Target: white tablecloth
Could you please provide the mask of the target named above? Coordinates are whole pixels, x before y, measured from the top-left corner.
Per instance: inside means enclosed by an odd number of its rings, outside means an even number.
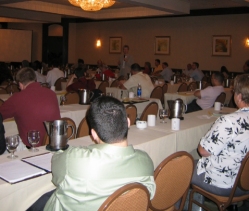
[[[134,146],[134,148],[146,151],[152,159],[154,164],[154,169],[165,158],[174,152],[182,150],[189,152],[196,158],[198,157],[196,150],[201,137],[205,134],[217,117],[211,116],[213,109],[208,109],[184,115],[185,119],[181,121],[180,130],[178,131],[172,131],[171,128],[170,120],[167,120],[167,123],[163,124],[158,119],[155,127],[149,127],[143,130],[136,129],[136,126],[131,126],[128,133],[128,142]],[[52,174],[47,174],[42,176],[11,185],[8,183],[0,179],[0,202],[2,211],[7,211],[12,210],[19,211],[25,210],[43,194],[55,188],[51,182]],[[69,141],[69,145],[78,146],[86,146],[93,143],[90,137],[86,137]],[[32,153],[26,150],[15,153],[19,156],[18,159],[37,154],[46,152],[45,147],[44,146],[39,148],[40,152]],[[0,156],[0,163],[8,162],[12,160],[8,159],[6,154]],[[224,112],[232,112],[236,109],[224,108]]]

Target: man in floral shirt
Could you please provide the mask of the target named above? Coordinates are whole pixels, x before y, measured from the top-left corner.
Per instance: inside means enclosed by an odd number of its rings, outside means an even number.
[[[198,162],[192,179],[192,183],[212,193],[223,196],[229,196],[242,161],[249,149],[249,74],[237,76],[235,80],[234,100],[239,109],[235,112],[218,118],[207,133],[201,140],[199,145],[198,150],[202,157]],[[235,195],[237,196],[245,194],[241,189],[237,188]]]

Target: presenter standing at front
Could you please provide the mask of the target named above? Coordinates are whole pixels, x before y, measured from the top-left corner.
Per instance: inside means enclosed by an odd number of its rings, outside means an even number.
[[[119,76],[122,76],[127,77],[127,74],[130,74],[130,68],[131,66],[134,62],[133,58],[129,53],[129,47],[128,45],[124,45],[123,48],[123,55],[122,53],[119,59],[118,64],[118,65],[120,69]]]

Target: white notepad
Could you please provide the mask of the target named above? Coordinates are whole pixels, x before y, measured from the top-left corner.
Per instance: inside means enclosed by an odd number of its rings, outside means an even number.
[[[18,182],[40,175],[46,174],[46,172],[45,171],[40,169],[21,161],[22,160],[14,160],[16,161],[12,161],[0,164],[0,177],[6,181],[10,183],[14,183]]]
[[[23,158],[22,161],[29,163],[32,165],[36,166],[48,172],[51,172],[51,161],[53,154],[51,153],[47,153],[39,155],[26,158]]]

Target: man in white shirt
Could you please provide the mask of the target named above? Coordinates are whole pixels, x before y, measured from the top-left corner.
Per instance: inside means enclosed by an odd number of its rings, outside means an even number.
[[[195,62],[193,62],[192,66],[192,70],[193,70],[191,74],[190,73],[190,77],[194,79],[196,81],[201,81],[204,76],[203,72],[197,68],[199,68],[199,63]]]
[[[133,63],[135,64],[131,65],[131,75],[132,75],[126,82],[122,83],[122,80],[120,83],[118,88],[130,90],[136,93],[137,93],[137,88],[138,84],[140,84],[142,88],[142,93],[141,97],[149,98],[151,93],[154,88],[154,86],[151,81],[150,76],[149,78],[148,74],[144,74],[141,70],[141,68],[137,63]]]
[[[189,75],[193,72],[192,68],[192,65],[191,64],[187,64],[187,68],[182,71],[183,74],[187,76],[191,76]]]
[[[46,76],[42,75],[40,72],[41,67],[41,63],[40,62],[36,60],[36,61],[32,63],[32,67],[35,72],[36,76],[36,81],[40,83],[46,83]]]
[[[216,99],[223,91],[224,93],[224,89],[222,85],[224,80],[224,77],[222,73],[218,72],[214,72],[212,75],[211,82],[213,86],[210,86],[202,90],[195,91],[194,95],[197,97],[197,101],[196,99],[191,102],[187,107],[187,112],[185,113],[188,113],[196,111],[210,108],[213,106]]]
[[[46,81],[50,86],[54,86],[55,83],[57,79],[62,78],[60,77],[64,77],[64,73],[58,68],[59,66],[59,62],[56,60],[55,59],[52,63],[52,67],[54,68],[47,73]]]

